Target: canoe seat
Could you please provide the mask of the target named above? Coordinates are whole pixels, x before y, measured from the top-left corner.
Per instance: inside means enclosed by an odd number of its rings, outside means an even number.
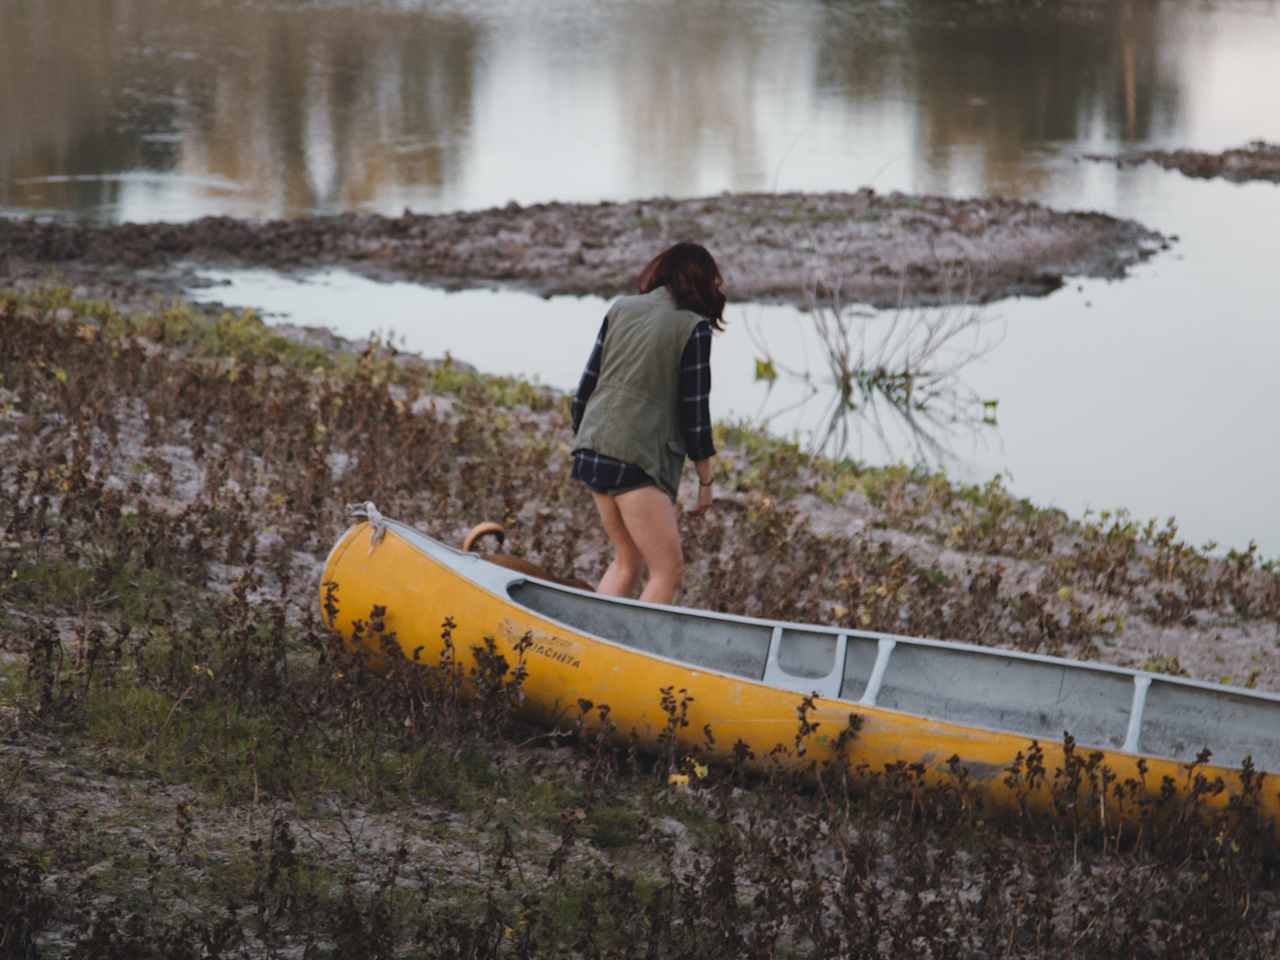
[[[807,694],[816,692],[820,696],[828,698],[839,697],[844,682],[847,635],[785,628],[776,625],[773,629],[763,680],[768,685]]]

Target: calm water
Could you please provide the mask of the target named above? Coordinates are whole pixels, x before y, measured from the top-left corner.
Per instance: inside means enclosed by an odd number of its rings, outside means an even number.
[[[1078,161],[1080,154],[1156,145],[1221,150],[1258,137],[1280,142],[1280,6],[1275,2],[1111,2],[1046,14],[949,22],[959,5],[940,0],[877,4],[747,0],[480,0],[324,3],[0,0],[0,212],[117,220],[181,220],[212,213],[264,217],[347,210],[445,210],[554,199],[588,200],[768,189],[875,189],[1024,197],[1062,208],[1104,210],[1180,236],[1180,243],[1121,282],[1075,282],[1049,299],[996,304],[1004,343],[968,374],[973,390],[1000,399],[1000,430],[956,445],[955,472],[975,480],[1006,471],[1016,492],[1072,511],[1126,505],[1142,516],[1175,514],[1190,537],[1240,547],[1252,538],[1280,556],[1280,444],[1276,444],[1280,186],[1195,181],[1149,166],[1126,170]],[[446,294],[333,274],[306,285],[249,275],[215,295],[289,311],[298,322],[333,322],[348,332],[394,330],[422,349],[571,386],[604,305],[591,299],[543,301],[511,293]],[[749,322],[779,355],[801,361],[806,321],[789,311],[742,305],[715,351],[719,413],[765,413],[786,404],[784,388],[766,399],[751,377],[755,348],[743,332]],[[780,430],[807,429],[803,412],[774,422]],[[868,444],[867,459],[892,456]]]

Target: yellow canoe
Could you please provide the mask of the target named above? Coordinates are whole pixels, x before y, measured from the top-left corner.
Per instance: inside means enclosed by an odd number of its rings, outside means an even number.
[[[906,762],[928,783],[956,783],[956,770],[966,768],[969,785],[999,806],[1089,803],[1109,818],[1137,820],[1165,787],[1179,803],[1196,785],[1222,780],[1224,788],[1203,797],[1210,809],[1225,809],[1245,793],[1245,805],[1280,824],[1280,695],[1107,666],[957,643],[743,617],[604,597],[519,574],[447,546],[402,523],[383,518],[368,504],[370,520],[353,525],[337,542],[325,563],[324,582],[336,584],[337,611],[330,624],[348,638],[355,620],[367,620],[374,605],[386,607],[386,626],[408,655],[436,662],[444,618],[457,622],[452,641],[463,669],[472,666],[470,651],[490,636],[511,663],[523,636],[528,701],[548,720],[577,718],[580,698],[607,705],[616,730],[656,746],[669,721],[660,690],[690,698],[680,737],[704,746],[704,726],[714,733],[714,752],[728,756],[737,740],[749,747],[757,760],[802,765],[835,759],[838,735],[856,713],[861,726],[840,759],[869,772]],[[800,708],[806,695],[813,697],[804,757],[795,754]],[[1242,791],[1242,764],[1264,773],[1260,788]],[[1212,763],[1193,763],[1206,747],[1213,751]],[[1076,749],[1064,748],[1064,731],[1074,738]]]

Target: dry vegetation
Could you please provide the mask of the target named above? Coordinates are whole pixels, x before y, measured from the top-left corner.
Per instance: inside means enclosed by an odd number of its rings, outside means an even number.
[[[317,572],[351,501],[364,500],[454,543],[474,520],[500,519],[531,560],[596,577],[604,548],[586,500],[568,480],[566,400],[543,389],[382,350],[326,351],[283,339],[248,316],[207,317],[180,307],[139,314],[41,287],[0,297],[0,957],[222,957],[226,956],[625,957],[1280,957],[1280,867],[1248,798],[1276,786],[1242,771],[1244,801],[1212,818],[1158,794],[1133,828],[1098,820],[1096,763],[1047,772],[1060,803],[1050,815],[992,816],[960,770],[946,789],[925,790],[911,766],[748,776],[740,764],[708,768],[673,747],[650,756],[617,736],[527,728],[517,710],[524,666],[484,656],[467,699],[450,668],[397,666],[376,677],[322,626]],[[1011,497],[999,484],[959,489],[939,476],[809,460],[794,448],[743,428],[722,429],[724,504],[687,524],[689,605],[930,635],[1217,675],[1276,689],[1280,574],[1251,551],[1215,558],[1180,541],[1175,530],[1111,515],[1078,522]]]

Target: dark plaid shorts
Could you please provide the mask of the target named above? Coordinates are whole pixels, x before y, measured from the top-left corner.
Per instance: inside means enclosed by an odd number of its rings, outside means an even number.
[[[608,495],[616,495],[647,486],[656,486],[656,482],[638,466],[598,454],[591,450],[577,450],[575,454],[571,477],[584,483],[593,491]]]

